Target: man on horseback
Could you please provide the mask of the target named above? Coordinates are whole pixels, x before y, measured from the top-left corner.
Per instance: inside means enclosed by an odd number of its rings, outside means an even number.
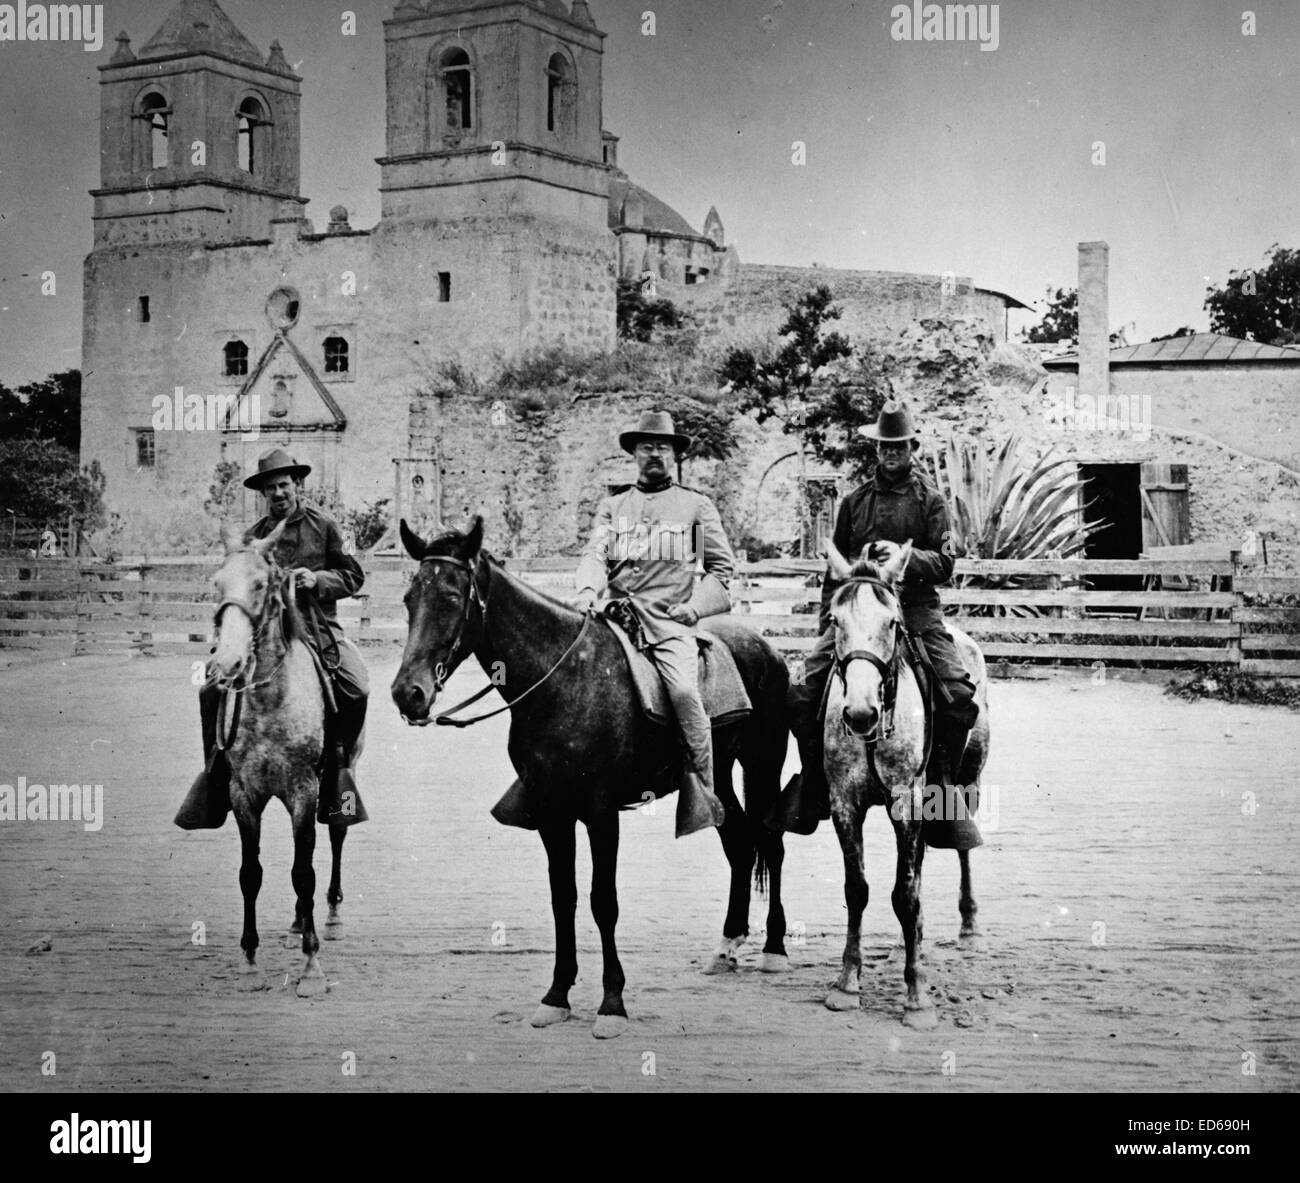
[[[297,607],[302,614],[318,661],[330,675],[336,712],[327,730],[325,765],[321,778],[318,820],[323,824],[350,826],[368,819],[351,777],[363,736],[369,689],[368,674],[359,650],[347,640],[337,619],[336,600],[356,594],[364,583],[364,573],[355,558],[344,553],[341,531],[333,518],[300,498],[302,480],[312,471],[309,465],[297,464],[287,452],[276,448],[259,458],[258,470],[243,483],[265,496],[268,513],[253,526],[250,536],[261,540],[284,522],[284,529],[275,547],[276,564],[293,573]],[[199,696],[206,768],[194,783],[174,822],[183,829],[220,828],[229,810],[229,764],[216,743],[222,693],[211,668]],[[341,772],[348,781],[350,800],[343,801],[339,783]]]
[[[840,505],[832,541],[841,554],[854,561],[868,543],[874,543],[874,558],[887,563],[909,538],[914,545],[899,593],[906,629],[923,643],[935,676],[935,712],[930,763],[926,773],[927,786],[943,786],[944,816],[924,822],[925,841],[930,847],[966,850],[983,843],[977,825],[967,817],[947,817],[967,739],[978,715],[974,687],[945,628],[936,586],[951,579],[956,551],[945,501],[912,464],[919,442],[906,406],[896,402],[885,405],[874,427],[861,427],[860,432],[877,443],[878,462],[874,478],[848,495]],[[828,573],[823,583],[819,639],[806,658],[803,683],[791,685],[787,701],[801,757],[802,772],[788,784],[768,823],[774,828],[801,834],[813,834],[820,820],[829,817],[829,799],[824,767],[822,707],[828,678],[835,661],[835,642],[829,612],[831,596],[840,583]]]
[[[736,564],[714,503],[704,494],[675,484],[668,467],[690,448],[691,438],[677,432],[669,413],[647,412],[637,425],[620,434],[620,446],[637,459],[638,481],[602,501],[577,573],[578,596],[575,606],[584,612],[593,610],[602,592],[608,591],[610,602],[625,601],[642,635],[644,651],[659,670],[685,742],[689,761],[677,813],[677,837],[722,824],[726,811],[714,792],[712,729],[699,692],[697,622],[703,617],[726,613],[731,609],[727,586]],[[524,789],[518,780],[492,812],[502,824],[536,828]],[[702,557],[706,576],[696,585],[696,558]]]

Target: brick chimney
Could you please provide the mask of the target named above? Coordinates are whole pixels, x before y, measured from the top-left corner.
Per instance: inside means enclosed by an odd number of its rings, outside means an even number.
[[[1093,406],[1103,406],[1109,396],[1108,261],[1109,250],[1107,242],[1081,242],[1078,246],[1078,313],[1079,347],[1078,391],[1080,399],[1097,399]]]

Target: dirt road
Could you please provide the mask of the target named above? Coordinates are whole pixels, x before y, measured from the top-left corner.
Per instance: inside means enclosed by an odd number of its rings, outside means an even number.
[[[373,821],[352,831],[344,858],[344,936],[322,948],[331,993],[307,1002],[291,990],[301,957],[285,930],[292,915],[288,815],[274,802],[263,830],[262,954],[273,988],[248,995],[234,989],[241,916],[236,829],[185,835],[170,820],[198,766],[197,708],[187,659],[93,658],[11,664],[0,672],[0,783],[103,783],[105,820],[97,832],[76,822],[0,821],[0,1090],[485,1090],[646,1091],[691,1089],[1284,1091],[1300,1086],[1300,946],[1295,919],[1300,838],[1300,732],[1295,715],[1275,709],[1179,703],[1147,684],[999,682],[992,687],[993,745],[985,782],[996,819],[973,863],[985,949],[957,949],[957,858],[932,851],[924,881],[928,967],[940,1026],[918,1033],[901,1026],[901,951],[891,905],[893,833],[880,810],[867,818],[868,875],[874,891],[864,922],[863,1003],[857,1014],[831,1014],[820,1003],[841,957],[844,915],[840,855],[831,827],[787,843],[785,896],[793,971],[777,978],[756,971],[763,905],[753,905],[754,935],[734,976],[702,975],[721,934],[728,869],[712,835],[673,841],[671,805],[623,822],[620,934],[631,1026],[623,1039],[601,1044],[589,1034],[600,992],[599,938],[580,894],[580,972],[570,1024],[538,1032],[526,1022],[549,981],[553,945],[543,849],[535,835],[499,828],[486,811],[510,781],[504,717],[464,733],[406,729],[386,698],[397,650],[368,650],[375,691],[361,784]],[[478,670],[452,680],[453,701],[483,684]],[[319,916],[329,849],[317,850]],[[579,843],[579,883],[590,873],[585,844]]]

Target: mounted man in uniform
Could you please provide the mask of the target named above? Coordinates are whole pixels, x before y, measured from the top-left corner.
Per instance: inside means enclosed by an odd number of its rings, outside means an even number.
[[[677,838],[723,823],[726,810],[714,793],[712,729],[699,692],[697,621],[731,611],[727,588],[736,565],[714,503],[704,494],[675,484],[668,467],[690,449],[691,438],[677,432],[670,414],[649,411],[619,436],[620,446],[637,459],[638,481],[601,501],[578,571],[576,608],[591,612],[603,592],[608,592],[610,615],[631,614],[626,622],[643,635],[642,647],[662,678],[687,749],[688,765],[677,808]],[[524,788],[518,780],[491,812],[501,824],[537,828]],[[696,566],[701,557],[706,574],[697,585]]]
[[[951,580],[956,553],[946,504],[912,462],[920,443],[905,404],[887,403],[875,425],[858,429],[877,444],[878,462],[874,478],[848,495],[840,505],[833,536],[834,547],[852,563],[869,543],[874,544],[872,558],[883,563],[892,560],[903,543],[912,540],[912,553],[900,587],[899,598],[907,630],[924,645],[935,675],[935,711],[931,757],[926,773],[927,786],[942,785],[944,803],[954,801],[957,774],[969,734],[978,716],[975,690],[944,624],[937,586]],[[819,640],[806,658],[804,683],[791,685],[787,701],[803,767],[787,786],[768,821],[773,828],[800,834],[812,834],[821,820],[829,817],[829,796],[824,767],[822,706],[829,675],[835,661],[835,639],[830,625],[829,600],[840,583],[827,572],[822,592]],[[929,847],[965,850],[983,844],[977,825],[969,816],[949,817],[924,820],[924,838]]]
[[[266,500],[267,512],[249,532],[249,539],[263,539],[284,521],[285,525],[274,552],[278,566],[293,573],[298,607],[311,637],[315,656],[329,676],[337,711],[327,728],[325,761],[321,779],[318,819],[321,824],[352,825],[369,819],[351,777],[362,748],[369,689],[368,673],[360,653],[344,635],[337,617],[336,600],[357,594],[365,579],[358,561],[344,552],[340,528],[330,516],[301,499],[301,484],[312,468],[296,462],[287,452],[276,448],[260,457],[257,472],[245,480],[245,487],[258,491]],[[182,829],[220,829],[229,811],[229,764],[216,741],[222,694],[211,667],[199,695],[205,765],[174,820]],[[345,801],[339,786],[341,772],[351,795]]]

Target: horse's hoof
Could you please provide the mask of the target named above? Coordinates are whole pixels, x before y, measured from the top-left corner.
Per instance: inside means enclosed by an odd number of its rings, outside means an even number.
[[[760,972],[768,974],[779,974],[789,972],[790,968],[790,961],[787,955],[764,952],[761,956],[759,967]]]
[[[826,996],[824,1004],[827,1009],[838,1012],[855,1011],[860,1007],[860,994],[856,992],[852,993],[841,990],[837,987],[833,987]]]
[[[296,989],[297,996],[301,998],[318,997],[328,992],[328,983],[325,976],[318,963],[314,959],[304,971],[297,984]]]
[[[932,1030],[938,1027],[938,1016],[933,1006],[922,1006],[918,1007],[906,1006],[904,1012],[902,1021],[904,1026],[914,1030]]]
[[[715,955],[711,962],[702,972],[707,975],[714,975],[734,973],[738,970],[738,963],[735,958],[721,955]]]
[[[972,931],[964,931],[959,934],[958,943],[960,949],[964,952],[984,952],[987,948],[987,942],[982,931],[976,929]]]
[[[296,935],[302,935],[303,931],[303,925],[300,918],[295,918],[290,927],[290,933]]]
[[[543,1028],[566,1022],[571,1016],[571,1009],[555,1007],[543,1003],[539,1005],[530,1021],[531,1026],[535,1028]]]
[[[593,1026],[593,1036],[598,1039],[605,1040],[616,1038],[624,1034],[628,1025],[628,1020],[626,1016],[614,1015],[598,1015]]]
[[[263,972],[259,966],[246,961],[241,963],[235,982],[236,989],[241,992],[254,992],[266,989],[267,985]]]
[[[337,940],[342,936],[343,922],[342,918],[336,914],[331,913],[327,918],[323,927],[323,935],[325,940]]]

